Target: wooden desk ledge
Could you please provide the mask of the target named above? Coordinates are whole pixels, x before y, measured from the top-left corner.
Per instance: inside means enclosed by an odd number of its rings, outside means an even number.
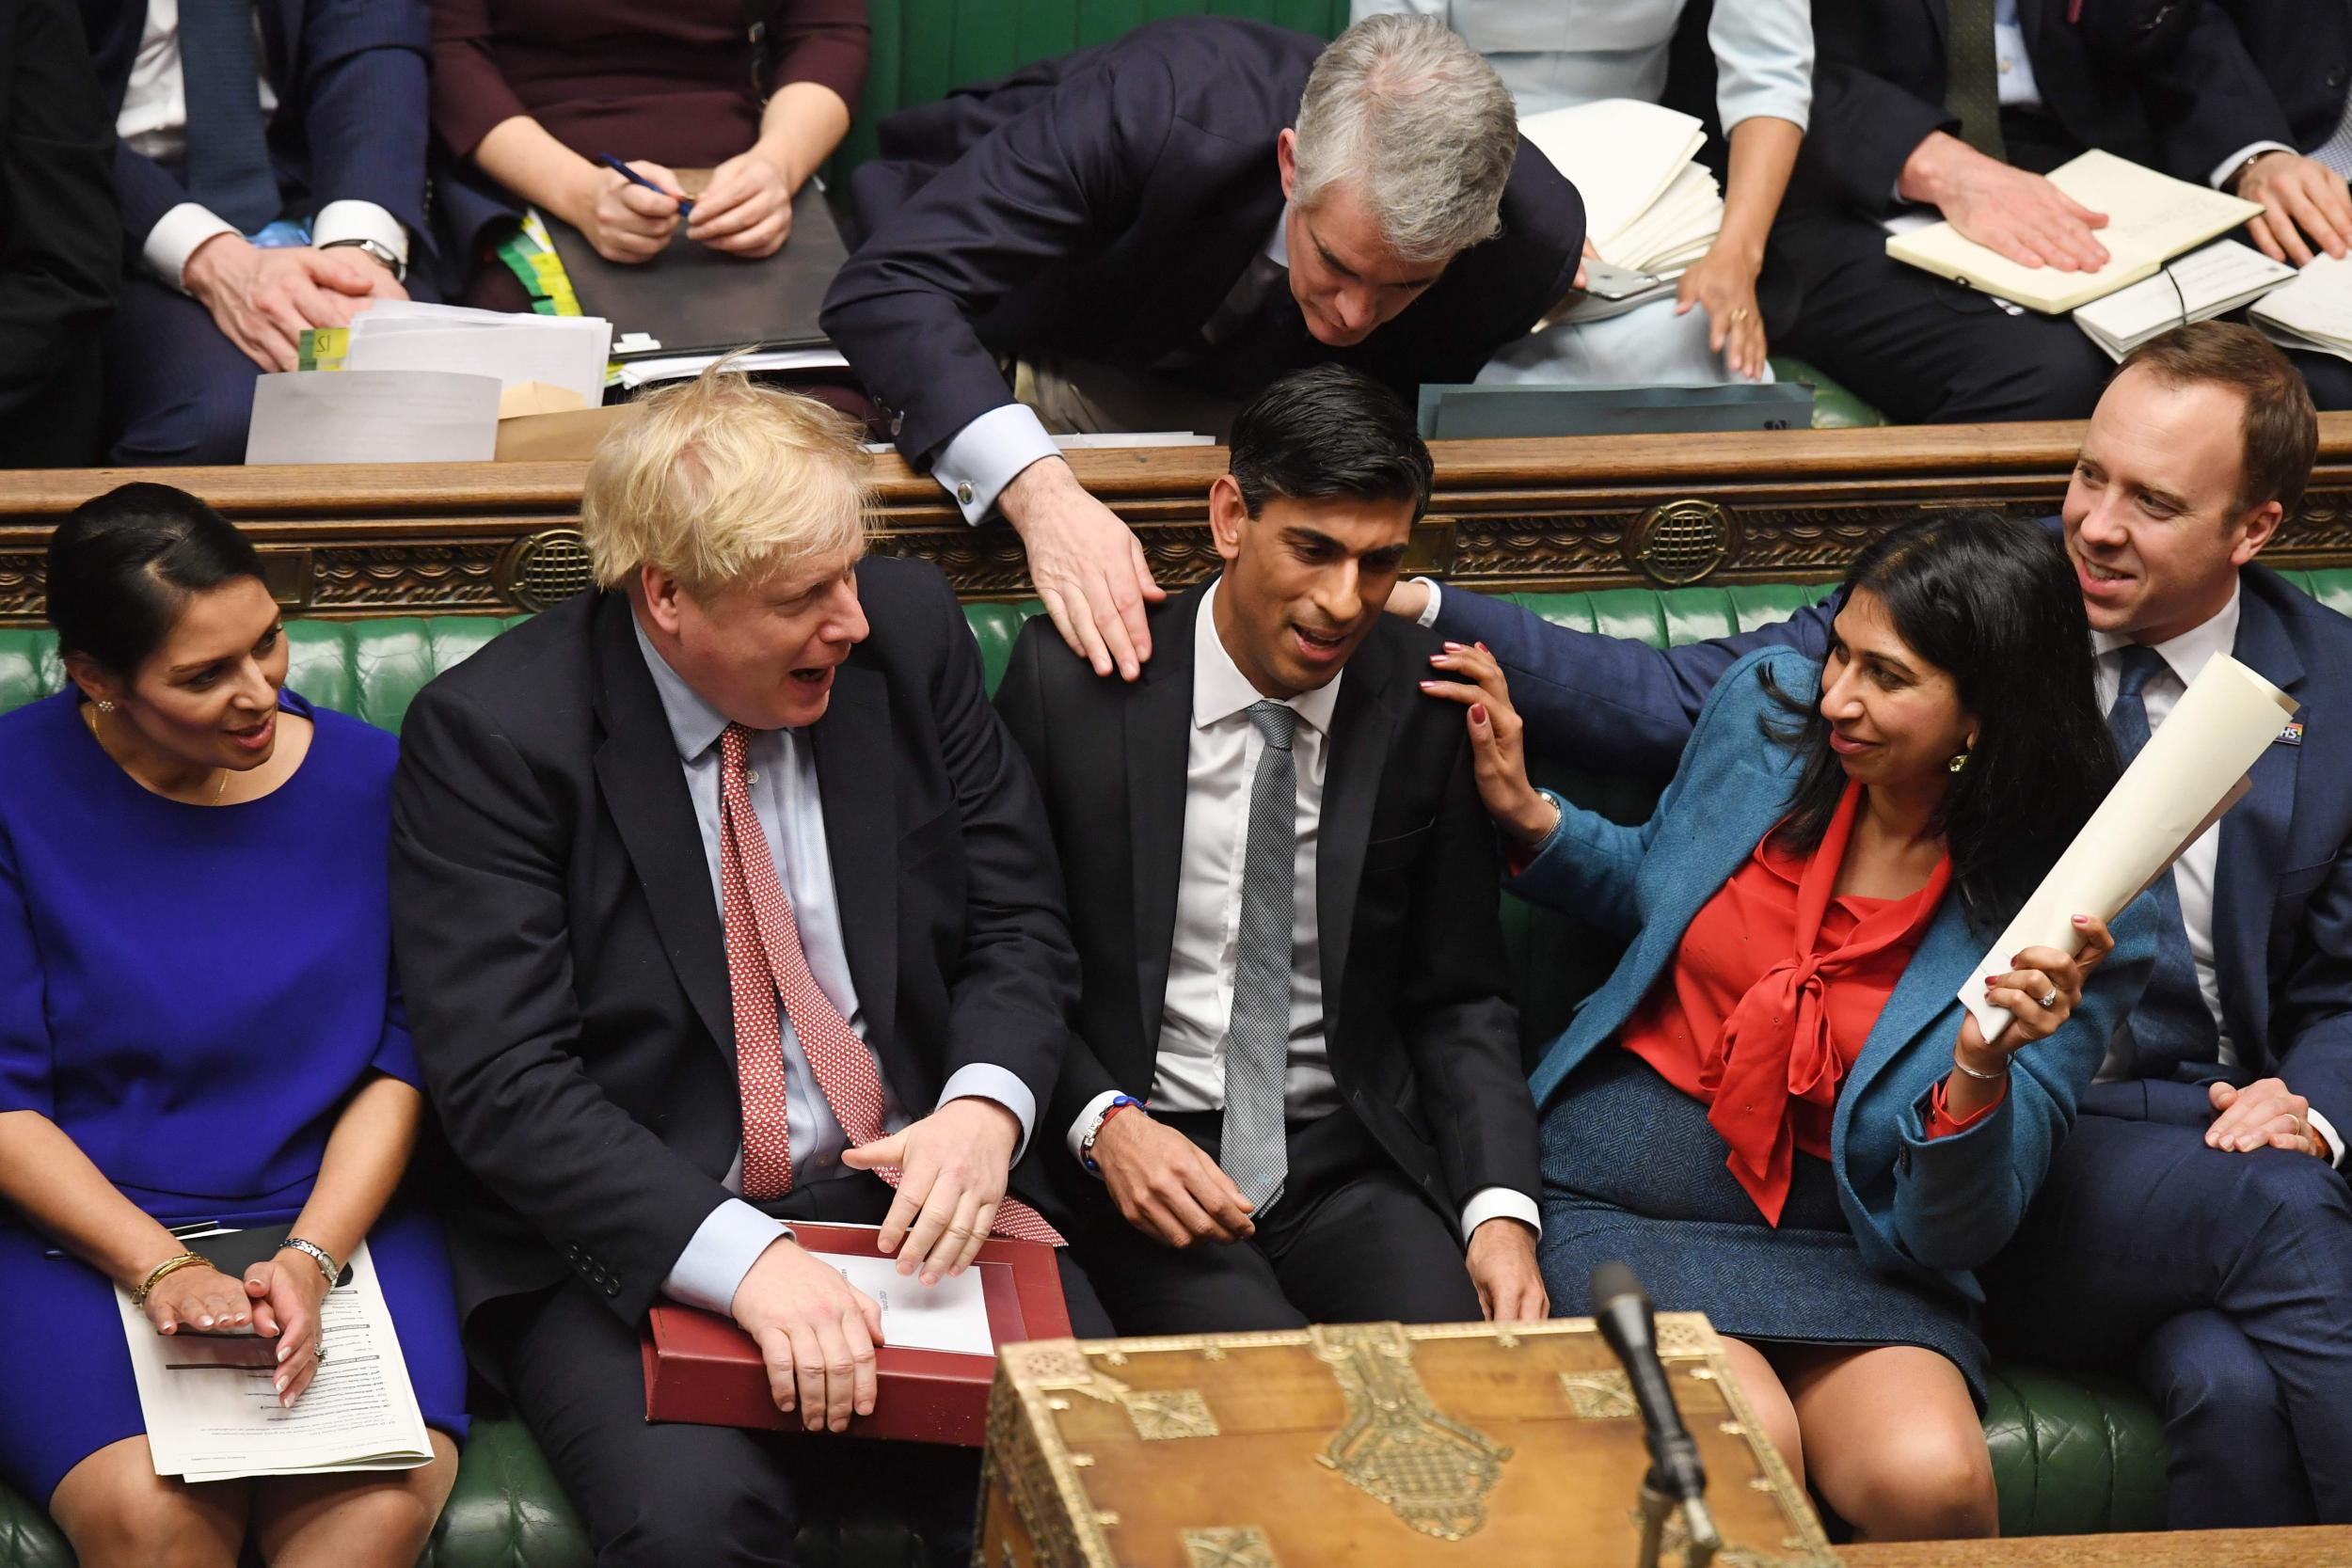
[[[2030,517],[2057,510],[2085,426],[2046,423],[1434,443],[1438,486],[1407,568],[1486,590],[1571,590],[1835,580],[1865,541],[1924,510],[1982,505]],[[273,587],[290,610],[333,617],[508,611],[544,607],[585,581],[577,529],[582,462],[19,471],[0,473],[0,626],[40,621],[41,552],[54,523],[81,501],[135,478],[175,483],[205,499],[247,531],[272,564]],[[1206,491],[1228,462],[1223,449],[1192,447],[1074,451],[1068,459],[1083,482],[1137,529],[1158,578],[1172,587],[1202,578],[1218,565],[1206,526]],[[1019,599],[1031,594],[1019,539],[1006,527],[968,527],[934,483],[889,452],[877,458],[876,549],[934,561],[967,599]],[[2286,567],[2352,562],[2352,414],[2323,414],[2318,467],[2302,508],[2264,560]]]
[[[1837,1558],[1855,1568],[2344,1568],[2352,1563],[2352,1526],[2289,1528],[2033,1537],[2013,1540],[1854,1545],[1835,1548]]]

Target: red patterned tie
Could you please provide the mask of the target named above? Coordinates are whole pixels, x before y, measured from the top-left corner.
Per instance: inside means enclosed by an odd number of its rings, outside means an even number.
[[[778,996],[822,1092],[853,1147],[882,1138],[884,1100],[873,1056],[817,982],[808,965],[790,904],[748,796],[747,728],[730,722],[721,736],[721,854],[722,888],[744,1126],[743,1187],[746,1197],[760,1201],[780,1196],[791,1186],[787,1096],[777,1010]],[[1009,1196],[997,1207],[992,1233],[1059,1245],[1064,1239],[1029,1206]],[[901,1178],[898,1169],[886,1166],[876,1173],[895,1188]]]

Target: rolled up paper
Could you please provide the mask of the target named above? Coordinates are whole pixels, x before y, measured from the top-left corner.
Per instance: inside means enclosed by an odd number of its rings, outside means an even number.
[[[2071,921],[2077,913],[2110,920],[2159,877],[2242,794],[2246,772],[2278,736],[2299,705],[2270,682],[2224,653],[2212,656],[2169,715],[1958,992],[1958,998],[1976,1018],[1987,1042],[1994,1041],[2012,1015],[1983,999],[1984,979],[2011,971],[2013,956],[2029,946],[2047,946],[2073,956],[2085,940]]]

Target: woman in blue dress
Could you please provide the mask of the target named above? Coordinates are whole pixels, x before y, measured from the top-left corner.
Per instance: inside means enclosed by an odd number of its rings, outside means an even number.
[[[0,1477],[49,1510],[85,1564],[235,1564],[249,1531],[270,1563],[414,1564],[453,1481],[464,1423],[462,1366],[449,1271],[437,1227],[396,1196],[424,1108],[391,965],[386,879],[393,737],[284,691],[289,648],[255,550],[229,523],[189,495],[136,483],[84,504],[57,529],[48,555],[48,611],[72,684],[0,720],[0,1290],[26,1307],[0,1366]],[[328,1278],[366,1241],[432,1440],[433,1461],[418,1469],[192,1483],[155,1475],[115,1294],[123,1286],[163,1335],[250,1326],[278,1342],[277,1397],[295,1404],[333,1348],[318,1319]],[[235,1278],[193,1257],[169,1226],[210,1221],[230,1228],[290,1223],[288,1243]]]

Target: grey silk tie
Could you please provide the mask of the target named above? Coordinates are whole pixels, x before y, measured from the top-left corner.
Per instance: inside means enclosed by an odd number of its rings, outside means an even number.
[[[1961,137],[1975,150],[1999,161],[2007,162],[2000,119],[1994,22],[1995,0],[1947,0],[1948,11],[1947,110],[1961,119]]]
[[[1259,700],[1246,711],[1263,744],[1251,782],[1232,1009],[1225,1050],[1220,1163],[1262,1218],[1279,1196],[1287,1175],[1285,1089],[1296,895],[1296,768],[1292,747],[1299,719],[1294,709],[1279,703]]]

